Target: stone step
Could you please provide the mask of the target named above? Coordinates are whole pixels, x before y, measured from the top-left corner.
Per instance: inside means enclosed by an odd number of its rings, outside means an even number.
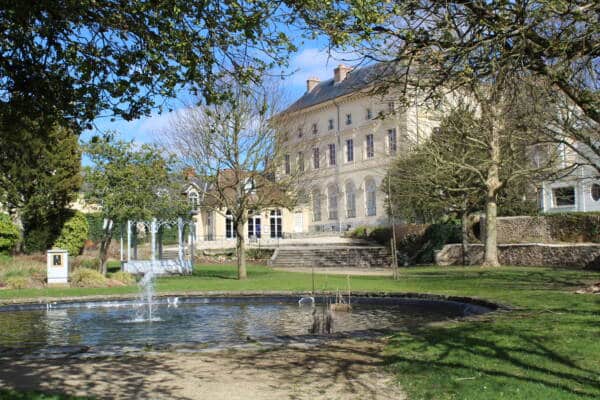
[[[310,266],[323,267],[334,267],[338,268],[351,267],[389,267],[391,264],[391,255],[387,248],[379,246],[338,246],[316,247],[293,248],[288,247],[276,249],[268,265],[280,267],[306,267]]]

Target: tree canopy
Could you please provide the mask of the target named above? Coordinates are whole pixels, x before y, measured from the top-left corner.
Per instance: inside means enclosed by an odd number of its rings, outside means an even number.
[[[221,90],[216,90],[215,83],[225,75],[232,76],[241,82],[251,82],[273,66],[285,64],[287,55],[294,47],[287,35],[276,27],[294,18],[284,9],[285,1],[249,0],[222,1],[174,0],[169,1],[41,0],[24,5],[19,1],[4,1],[0,12],[0,28],[3,33],[0,43],[0,100],[4,113],[12,115],[15,121],[21,121],[25,115],[67,120],[84,127],[101,114],[123,117],[128,120],[147,114],[167,98],[175,97],[182,88],[212,102],[227,94]]]

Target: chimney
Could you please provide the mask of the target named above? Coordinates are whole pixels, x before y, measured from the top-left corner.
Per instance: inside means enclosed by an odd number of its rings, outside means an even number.
[[[307,92],[311,92],[320,82],[320,79],[317,77],[309,77],[307,81]]]
[[[334,84],[337,84],[341,82],[345,79],[347,75],[347,74],[353,69],[342,64],[341,64],[336,68],[334,70]]]

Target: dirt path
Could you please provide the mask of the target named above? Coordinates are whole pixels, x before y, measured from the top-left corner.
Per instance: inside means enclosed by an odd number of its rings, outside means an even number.
[[[209,353],[167,353],[151,354],[133,357],[121,357],[85,360],[75,359],[43,360],[0,360],[0,387],[5,387],[92,396],[102,399],[142,399],[283,400],[325,400],[358,399],[362,400],[405,399],[404,395],[392,376],[384,370],[381,354],[383,341],[368,341],[344,340],[323,344],[318,347],[287,346],[268,350],[246,351],[228,351]]]

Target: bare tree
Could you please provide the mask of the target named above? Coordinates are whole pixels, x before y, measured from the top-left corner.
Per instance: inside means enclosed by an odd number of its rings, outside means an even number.
[[[236,232],[237,241],[236,245],[238,278],[243,279],[247,278],[245,252],[244,225],[248,219],[249,211],[275,207],[290,208],[295,202],[295,174],[286,174],[283,147],[284,137],[273,122],[273,118],[279,109],[281,98],[280,92],[272,86],[241,87],[231,82],[226,82],[227,88],[235,94],[221,103],[185,109],[177,113],[172,119],[170,128],[164,132],[166,146],[178,156],[182,164],[193,169],[203,183],[201,198],[201,207],[221,214],[230,213]]]

